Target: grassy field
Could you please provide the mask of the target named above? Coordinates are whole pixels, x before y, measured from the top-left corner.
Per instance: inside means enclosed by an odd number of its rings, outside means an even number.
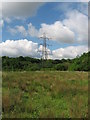
[[[49,71],[43,72],[45,71],[42,71],[38,72],[3,72],[3,77],[2,75],[3,81],[3,86],[2,88],[3,94],[2,98],[3,102],[3,109],[2,107],[3,114],[3,118],[86,118],[88,115],[88,73],[84,72],[65,72]]]

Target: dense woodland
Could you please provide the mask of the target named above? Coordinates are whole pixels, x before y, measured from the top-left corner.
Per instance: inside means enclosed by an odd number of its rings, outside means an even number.
[[[31,71],[46,70],[51,70],[66,71],[90,71],[90,59],[89,61],[90,52],[86,53],[84,53],[84,54],[73,59],[69,59],[55,60],[44,60],[27,57],[25,57],[19,56],[21,57],[12,58],[5,56],[2,57],[2,70],[5,71]]]

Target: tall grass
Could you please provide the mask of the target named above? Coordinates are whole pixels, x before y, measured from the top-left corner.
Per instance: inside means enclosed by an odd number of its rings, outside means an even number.
[[[2,95],[3,103],[3,118],[86,118],[88,115],[88,73],[84,72],[67,72],[47,71],[42,71],[38,72],[3,72],[3,97]]]

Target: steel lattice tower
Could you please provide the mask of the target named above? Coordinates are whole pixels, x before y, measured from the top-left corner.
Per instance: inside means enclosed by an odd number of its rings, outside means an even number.
[[[49,52],[47,49],[47,46],[51,46],[47,44],[47,40],[51,39],[47,37],[45,33],[44,32],[42,37],[39,37],[39,39],[43,39],[43,44],[39,44],[43,46],[41,51],[38,52],[42,52],[42,59],[47,60],[48,58],[48,53],[49,55],[48,51]]]

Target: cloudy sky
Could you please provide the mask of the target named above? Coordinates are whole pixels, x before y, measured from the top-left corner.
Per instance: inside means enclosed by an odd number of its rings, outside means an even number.
[[[40,36],[44,33],[46,33],[47,37],[48,37],[52,39],[46,42],[51,45],[53,45],[47,48],[51,54],[47,57],[50,58],[54,59],[71,58],[75,58],[76,56],[88,51],[88,3],[86,2],[78,2],[78,0],[77,1],[77,2],[30,2],[2,2],[2,7],[0,3],[0,10],[2,9],[2,18],[0,12],[0,26],[2,26],[2,38],[0,36],[0,41],[3,40],[0,43],[0,55],[14,57],[21,56],[40,57],[40,53],[36,52],[42,49],[42,46],[39,44],[43,42],[43,41],[37,38]]]

